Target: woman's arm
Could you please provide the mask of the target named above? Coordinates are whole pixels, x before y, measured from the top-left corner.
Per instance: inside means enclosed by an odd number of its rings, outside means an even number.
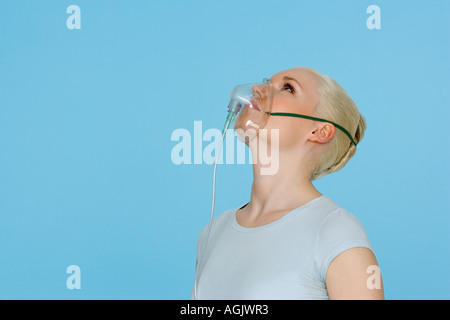
[[[330,299],[337,300],[384,300],[384,293],[381,276],[379,270],[377,261],[372,251],[366,248],[361,247],[357,247],[345,251],[338,255],[329,265],[326,275],[326,285]]]

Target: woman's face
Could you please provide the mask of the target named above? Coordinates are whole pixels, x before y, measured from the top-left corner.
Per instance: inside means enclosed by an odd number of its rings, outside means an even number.
[[[306,70],[292,68],[278,73],[269,78],[273,85],[274,94],[273,95],[272,112],[286,112],[312,115],[318,100],[317,93],[316,95],[317,80],[313,74]]]
[[[314,116],[315,107],[318,102],[318,97],[316,91],[318,81],[312,73],[306,70],[292,68],[277,73],[270,78],[273,88],[272,112],[280,112],[293,113]],[[279,143],[280,147],[289,147],[298,143],[300,139],[304,139],[312,130],[314,122],[307,119],[279,116],[269,116],[264,129],[268,129],[267,134],[267,140],[270,140],[270,129],[279,129]],[[259,87],[254,89],[258,91]]]

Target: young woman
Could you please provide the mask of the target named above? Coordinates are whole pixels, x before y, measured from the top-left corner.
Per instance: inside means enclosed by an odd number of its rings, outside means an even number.
[[[362,140],[366,126],[365,120],[345,90],[333,79],[311,68],[297,67],[277,73],[270,78],[271,90],[271,111],[264,129],[278,129],[277,147],[278,169],[275,174],[261,174],[261,170],[265,165],[258,161],[253,164],[253,181],[250,200],[246,205],[225,212],[215,218],[206,250],[203,255],[198,278],[197,299],[384,299],[383,287],[376,258],[364,228],[356,217],[317,190],[311,181],[342,169],[356,152],[356,145]],[[264,136],[256,133],[256,137],[248,145],[252,151],[264,138],[269,150],[272,143],[270,133]],[[262,105],[268,97],[265,86],[253,88]],[[197,247],[197,255],[205,239],[205,227],[200,235]],[[329,120],[328,122],[292,116],[297,114]],[[234,124],[236,129],[252,119],[241,119]],[[274,116],[281,113],[291,116]]]

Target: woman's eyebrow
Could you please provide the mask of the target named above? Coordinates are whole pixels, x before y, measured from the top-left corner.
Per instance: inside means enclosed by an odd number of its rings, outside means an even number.
[[[284,75],[283,80],[291,80],[296,82],[303,91],[303,88],[301,84],[296,79],[286,76],[285,77]]]

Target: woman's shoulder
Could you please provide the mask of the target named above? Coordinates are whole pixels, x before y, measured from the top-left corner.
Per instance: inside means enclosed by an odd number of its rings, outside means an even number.
[[[325,200],[322,204],[322,207],[318,211],[318,232],[325,234],[330,234],[330,232],[347,233],[346,234],[352,233],[351,231],[357,232],[357,231],[361,232],[365,231],[360,221],[354,214],[350,212],[345,208],[339,205],[331,199],[325,196],[324,195]]]
[[[322,194],[323,201],[320,202],[317,207],[314,208],[315,212],[318,217],[319,221],[318,222],[322,225],[332,224],[335,222],[340,221],[346,223],[359,222],[355,215],[350,212],[345,208],[341,206],[330,198]]]
[[[228,209],[223,212],[217,216],[214,220],[215,223],[222,223],[229,220],[239,208],[238,206],[238,208]]]
[[[229,209],[224,211],[213,218],[213,228],[217,229],[223,227],[226,223],[230,222],[230,220],[233,216],[233,214],[241,207],[237,207],[239,208]],[[206,232],[208,225],[204,226],[204,227],[201,232],[201,236]]]

